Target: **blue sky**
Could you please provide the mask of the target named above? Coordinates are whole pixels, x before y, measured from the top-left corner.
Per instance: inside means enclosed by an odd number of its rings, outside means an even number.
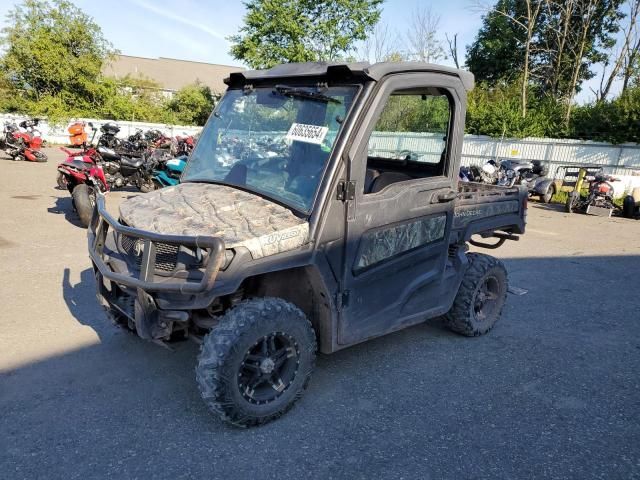
[[[117,0],[109,2],[92,0],[75,0],[75,4],[92,16],[101,27],[105,35],[122,54],[150,57],[166,57],[232,65],[243,65],[229,55],[229,43],[225,38],[236,33],[241,26],[245,8],[240,0],[219,1],[169,0]],[[382,21],[397,32],[405,32],[411,21],[411,13],[420,5],[430,5],[433,12],[440,15],[440,32],[444,43],[444,34],[458,34],[459,59],[463,62],[465,45],[471,44],[482,22],[481,13],[472,7],[474,0],[386,0],[383,5]],[[6,12],[19,2],[15,0],[0,0],[0,20],[4,25]],[[578,98],[579,102],[587,100],[592,96],[586,84]],[[452,65],[451,59],[439,62]],[[589,83],[595,87],[597,82],[593,80]]]
[[[117,0],[109,2],[90,0],[74,0],[76,4],[97,21],[106,36],[123,54],[153,57],[160,56],[234,65],[242,64],[228,55],[229,44],[225,37],[235,34],[241,26],[245,8],[240,0],[215,1],[171,0]],[[430,1],[433,11],[441,15],[440,27],[442,32],[459,33],[460,51],[466,43],[471,43],[481,23],[480,14],[468,11],[469,0]],[[417,0],[386,0],[383,6],[383,19],[390,27],[398,30],[410,22],[410,14],[421,2]],[[0,0],[0,14],[3,23],[7,11],[18,2],[11,0]]]

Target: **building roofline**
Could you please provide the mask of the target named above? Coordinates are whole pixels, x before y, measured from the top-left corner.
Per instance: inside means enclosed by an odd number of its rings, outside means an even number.
[[[235,65],[230,65],[197,61],[181,59],[178,59],[170,57],[162,57],[164,56],[156,57],[147,57],[136,55],[118,54],[114,55],[120,57],[125,57],[137,59],[152,60],[168,60],[189,63],[194,63],[222,67],[235,68],[243,70],[246,70],[246,68],[241,66]]]

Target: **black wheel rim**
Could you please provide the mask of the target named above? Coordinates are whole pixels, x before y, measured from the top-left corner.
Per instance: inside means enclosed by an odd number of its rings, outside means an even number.
[[[300,353],[298,344],[293,337],[283,332],[274,332],[259,339],[246,351],[238,373],[238,385],[240,392],[244,399],[251,403],[261,405],[270,403],[276,400],[286,392],[294,381],[297,374],[300,361]]]
[[[486,276],[476,292],[473,304],[474,315],[477,320],[483,321],[495,314],[498,305],[500,288],[499,282],[497,278],[493,276]]]

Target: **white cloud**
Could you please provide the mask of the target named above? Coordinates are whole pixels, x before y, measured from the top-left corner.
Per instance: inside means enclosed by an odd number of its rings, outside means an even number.
[[[204,24],[196,22],[189,18],[181,16],[170,10],[152,5],[142,0],[133,0],[133,3],[150,12],[163,17],[183,24],[206,33],[213,37],[228,43],[224,35]]]

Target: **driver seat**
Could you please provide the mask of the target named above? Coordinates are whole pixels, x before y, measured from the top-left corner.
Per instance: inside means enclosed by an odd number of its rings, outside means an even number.
[[[384,172],[374,178],[370,188],[370,193],[375,193],[379,192],[388,186],[394,183],[406,181],[412,178],[408,175],[400,172]]]

